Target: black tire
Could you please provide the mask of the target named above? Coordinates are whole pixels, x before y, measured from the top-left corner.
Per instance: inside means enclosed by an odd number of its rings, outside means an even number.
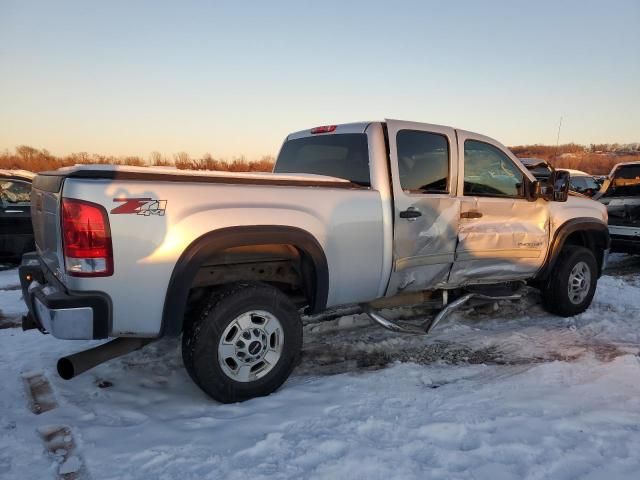
[[[564,317],[569,317],[582,313],[590,306],[597,286],[598,272],[597,262],[592,251],[586,248],[578,246],[567,246],[561,253],[546,283],[542,289],[543,306],[549,312]],[[590,276],[590,284],[585,298],[578,302],[572,301],[569,291],[569,280],[572,271],[581,261],[587,266]]]
[[[298,362],[302,345],[302,324],[296,307],[280,290],[265,284],[254,282],[242,282],[223,287],[213,292],[207,302],[203,302],[191,321],[186,322],[182,342],[182,354],[185,367],[190,376],[202,390],[216,400],[225,403],[232,403],[270,394],[276,390],[285,382]],[[263,377],[251,381],[241,382],[235,380],[225,373],[220,365],[218,357],[218,347],[225,329],[242,314],[253,310],[265,311],[276,317],[281,326],[284,340],[279,359]]]

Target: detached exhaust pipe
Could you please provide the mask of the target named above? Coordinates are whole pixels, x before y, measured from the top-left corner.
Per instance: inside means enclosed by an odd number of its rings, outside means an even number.
[[[62,379],[69,380],[86,371],[100,364],[112,359],[132,352],[141,348],[154,340],[147,338],[127,338],[121,337],[93,348],[70,355],[59,359],[57,363],[57,371]]]

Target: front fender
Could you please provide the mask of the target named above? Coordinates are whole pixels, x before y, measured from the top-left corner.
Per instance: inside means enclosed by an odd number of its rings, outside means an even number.
[[[603,221],[592,217],[579,217],[568,220],[555,230],[549,249],[546,260],[536,276],[536,280],[546,280],[552,271],[565,244],[570,235],[580,231],[585,233],[590,244],[590,248],[602,251],[603,252],[609,249],[610,243],[609,233],[607,224]],[[599,274],[602,274],[603,262],[603,258],[598,258],[598,252],[595,250],[597,260],[599,261]]]

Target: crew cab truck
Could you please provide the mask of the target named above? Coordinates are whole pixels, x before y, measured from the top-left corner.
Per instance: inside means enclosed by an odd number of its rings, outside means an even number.
[[[545,308],[558,315],[572,316],[589,307],[609,249],[606,208],[594,200],[568,196],[568,174],[557,171],[547,184],[538,182],[507,148],[489,137],[449,127],[394,120],[317,127],[288,135],[271,173],[180,172],[176,170],[105,166],[77,166],[38,175],[34,182],[32,211],[37,251],[24,256],[20,274],[29,314],[23,320],[24,329],[35,328],[63,339],[118,338],[99,347],[60,359],[57,371],[67,379],[105,360],[127,352],[161,336],[182,336],[182,356],[190,378],[215,400],[233,402],[271,393],[287,379],[299,358],[302,342],[301,314],[316,315],[340,307],[361,309],[380,325],[398,332],[426,334],[452,310],[466,303],[490,302],[500,298],[517,298],[517,286],[527,282],[541,289]],[[436,314],[420,324],[391,319],[383,314],[385,308],[421,304],[432,305]]]

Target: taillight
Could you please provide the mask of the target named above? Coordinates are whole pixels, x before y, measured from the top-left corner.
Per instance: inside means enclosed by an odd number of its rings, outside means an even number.
[[[321,126],[311,129],[311,134],[330,133],[335,131],[337,127],[336,125],[331,125],[327,126]]]
[[[63,247],[66,271],[70,276],[88,277],[109,276],[113,274],[113,255],[110,228],[106,210],[100,205],[90,202],[73,199],[63,198],[62,203],[62,227]]]

